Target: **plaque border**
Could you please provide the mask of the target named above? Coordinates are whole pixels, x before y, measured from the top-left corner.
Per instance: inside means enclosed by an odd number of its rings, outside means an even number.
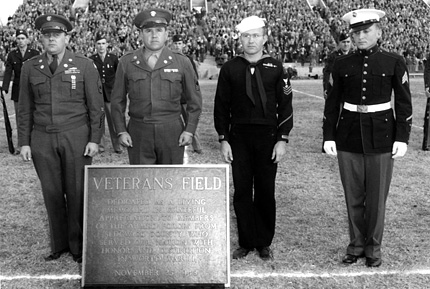
[[[226,247],[227,283],[223,283],[225,287],[230,287],[231,281],[231,273],[230,269],[231,265],[230,254],[230,192],[229,194],[230,186],[230,179],[229,170],[230,166],[227,164],[195,164],[173,165],[102,165],[98,164],[96,165],[86,165],[84,169],[84,196],[83,241],[83,253],[82,272],[81,287],[90,286],[105,285],[107,284],[86,284],[85,281],[86,264],[87,244],[87,231],[88,227],[87,223],[88,207],[88,178],[89,170],[94,169],[104,169],[108,168],[119,169],[130,169],[147,168],[145,169],[153,168],[157,169],[162,168],[210,168],[225,169],[226,183],[226,209],[226,238],[227,242]],[[157,285],[163,285],[167,286],[172,285],[179,285],[177,284],[162,283]],[[135,284],[138,285],[147,285],[153,286],[156,284]],[[111,285],[119,286],[123,284],[113,284]],[[180,285],[188,285],[185,283],[181,283]],[[208,283],[203,285],[209,285]]]

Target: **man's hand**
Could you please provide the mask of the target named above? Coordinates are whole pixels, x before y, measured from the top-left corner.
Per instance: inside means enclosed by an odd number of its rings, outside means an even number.
[[[119,139],[118,139],[120,144],[125,147],[133,147],[132,142],[131,136],[126,132],[124,132],[119,135]]]
[[[233,160],[233,156],[230,144],[226,141],[222,141],[221,144],[220,149],[223,160],[227,163],[231,163]]]
[[[94,157],[98,152],[99,148],[97,143],[90,142],[85,146],[84,156]]]
[[[189,133],[190,132],[183,131],[180,136],[179,141],[179,146],[184,146],[191,145],[192,143],[193,134]]]
[[[407,150],[407,144],[403,142],[399,142],[397,141],[395,142],[394,142],[392,150],[392,157],[393,159],[402,157],[406,154]]]
[[[286,154],[287,150],[287,143],[284,141],[278,141],[275,145],[272,154],[272,160],[274,160],[274,163],[279,163],[282,159],[285,154]]]
[[[427,87],[425,90],[425,94],[427,98],[430,98],[430,87]]]
[[[323,146],[324,150],[328,155],[337,156],[337,150],[335,141],[325,141]]]
[[[25,145],[27,146],[22,146],[20,150],[20,154],[23,160],[26,161],[30,161],[32,158],[31,150],[30,146]]]

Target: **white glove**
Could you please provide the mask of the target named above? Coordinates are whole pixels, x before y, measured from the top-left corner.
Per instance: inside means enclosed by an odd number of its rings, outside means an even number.
[[[337,152],[336,145],[335,141],[325,141],[323,146],[324,150],[328,155],[337,156]]]
[[[395,141],[393,145],[392,152],[392,157],[393,159],[397,158],[402,157],[406,154],[407,150],[407,144],[403,142],[401,142]]]

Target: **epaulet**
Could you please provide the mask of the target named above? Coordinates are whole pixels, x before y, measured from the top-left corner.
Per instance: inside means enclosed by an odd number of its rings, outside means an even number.
[[[123,55],[122,57],[128,56],[134,53],[136,50],[131,50],[133,51],[129,51],[124,54]]]
[[[24,61],[24,63],[31,60],[36,59],[42,55],[36,55]]]
[[[175,51],[173,51],[171,50],[172,53],[176,55],[180,55],[182,57],[188,57],[186,55],[181,52]]]
[[[75,53],[75,57],[77,58],[88,59],[90,58],[85,56],[84,55],[79,53]]]

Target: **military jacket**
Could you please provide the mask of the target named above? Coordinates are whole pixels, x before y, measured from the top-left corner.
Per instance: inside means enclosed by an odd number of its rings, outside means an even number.
[[[90,128],[89,142],[99,143],[103,132],[102,127],[104,118],[102,90],[100,78],[96,68],[91,60],[83,56],[77,55],[67,50],[53,75],[50,71],[46,54],[40,55],[24,63],[21,76],[19,107],[19,146],[30,145],[31,139],[31,134],[34,125],[46,126],[48,132],[60,131],[66,127],[70,128],[74,123],[78,128],[85,120]]]
[[[111,93],[115,82],[115,75],[118,65],[119,60],[116,55],[110,53],[106,53],[104,61],[103,62],[99,54],[95,54],[90,57],[94,62],[96,66],[100,76],[103,88],[103,94],[105,102],[110,102]]]
[[[252,64],[243,57],[239,56],[225,63],[221,68],[215,97],[214,118],[214,122],[216,130],[220,137],[220,140],[229,140],[229,134],[232,126],[236,124],[251,124],[272,126],[277,128],[277,141],[283,140],[288,141],[288,136],[293,126],[292,90],[289,77],[283,68],[282,63],[266,55],[256,63]],[[252,88],[255,99],[251,99],[249,93],[246,88],[247,84],[246,75],[247,71],[253,67],[260,72],[263,89],[267,99],[264,105],[261,96],[261,92],[258,88],[259,84],[255,77],[252,78]]]
[[[408,143],[412,121],[412,111],[411,96],[409,86],[409,75],[405,61],[401,56],[381,49],[376,46],[368,50],[357,50],[355,53],[339,57],[335,61],[332,74],[333,88],[329,93],[325,103],[323,131],[325,141],[336,141],[337,150],[350,152],[370,154],[391,152],[394,141]],[[372,105],[386,103],[391,101],[393,109],[367,113],[361,112],[352,112],[342,108],[345,102],[356,105]],[[395,99],[392,102],[392,91]]]
[[[330,54],[327,58],[325,65],[323,69],[323,85],[324,93],[328,93],[328,92],[331,88],[330,79],[330,75],[331,75],[335,59],[338,57],[345,55],[340,48]],[[347,54],[353,53],[353,51],[349,50]]]
[[[19,87],[21,71],[22,66],[23,62],[35,56],[41,54],[36,50],[28,48],[23,56],[18,48],[13,50],[9,53],[6,61],[6,65],[3,80],[2,86],[3,90],[9,90],[10,81],[12,80],[12,73],[14,76],[13,80],[12,93],[12,100],[18,101],[19,93]]]
[[[131,52],[121,57],[117,70],[114,88],[111,97],[111,109],[116,131],[119,133],[126,131],[125,113],[127,104],[127,95],[129,100],[129,116],[143,122],[154,123],[162,123],[171,121],[180,117],[181,111],[181,98],[184,99],[187,105],[188,121],[185,128],[185,131],[195,134],[202,107],[202,99],[199,84],[191,63],[187,57],[179,53],[173,52],[166,47],[162,51],[154,69],[151,69],[144,58],[143,50],[139,49]]]

